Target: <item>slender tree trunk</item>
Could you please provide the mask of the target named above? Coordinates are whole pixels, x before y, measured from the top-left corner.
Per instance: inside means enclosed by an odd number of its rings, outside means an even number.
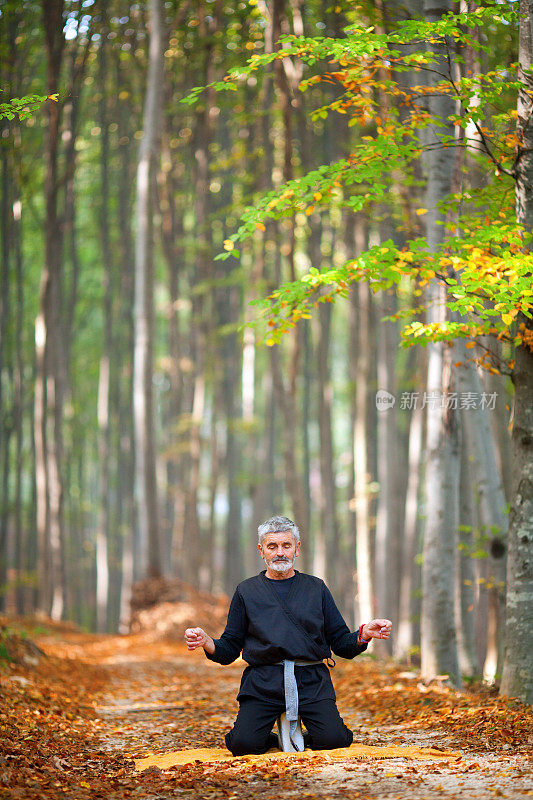
[[[12,432],[12,408],[8,407],[9,387],[9,377],[13,375],[12,350],[8,345],[12,337],[7,335],[11,324],[11,263],[13,231],[13,215],[12,211],[13,201],[11,187],[12,180],[9,147],[11,128],[9,120],[3,119],[0,132],[2,136],[1,151],[1,251],[2,257],[0,291],[0,446],[0,587],[5,587],[9,568],[9,529],[10,525],[9,494],[10,443]],[[6,599],[4,594],[0,599],[0,608],[5,609]]]
[[[164,42],[162,0],[150,0],[149,10],[150,26],[149,63],[144,112],[143,135],[139,150],[136,192],[135,304],[134,398],[136,487],[139,521],[141,563],[146,563],[149,575],[156,576],[161,574],[162,567],[160,553],[155,456],[155,440],[152,378],[153,360],[154,311],[153,306],[153,228],[151,218],[151,197],[153,185],[153,163],[157,154],[159,129],[161,117],[161,94],[164,75],[163,60]]]
[[[242,380],[242,340],[235,330],[242,313],[242,299],[240,286],[228,286],[216,292],[217,314],[218,323],[222,326],[222,337],[220,352],[224,366],[221,376],[221,394],[226,420],[226,464],[228,509],[226,525],[227,556],[225,562],[225,576],[224,585],[229,595],[244,577],[242,537],[242,482],[243,446],[240,422],[242,414],[240,384]],[[217,198],[223,209],[235,201],[232,189],[232,183],[229,174]],[[231,151],[229,119],[221,119],[219,141],[223,152]],[[228,275],[228,261],[220,261],[217,273],[223,281]],[[228,233],[223,232],[224,239]]]
[[[503,618],[505,591],[505,542],[507,538],[508,520],[505,513],[506,503],[497,463],[496,451],[487,408],[481,407],[473,409],[463,409],[461,415],[474,471],[478,500],[480,525],[485,535],[490,537],[489,552],[489,566],[490,574],[488,583],[489,601],[488,608],[489,618],[487,628],[487,653],[483,670],[484,680],[493,684],[498,667],[501,637],[500,619]],[[463,341],[459,340],[454,346],[463,365],[457,369],[458,387],[462,392],[472,392],[478,397],[482,397],[484,388],[476,369],[471,363],[467,363],[468,357]]]
[[[453,612],[454,600],[455,551],[457,544],[458,510],[459,496],[458,487],[460,444],[460,430],[458,413],[446,399],[454,390],[450,348],[443,343],[432,343],[428,346],[427,405],[427,420],[426,515],[423,553],[421,638],[422,660],[422,675],[427,679],[443,673],[447,673],[453,683],[460,685],[454,617]],[[436,252],[443,235],[443,216],[436,204],[449,194],[453,169],[450,160],[450,150],[436,149],[426,154],[425,166],[427,171],[427,238],[429,251]],[[428,322],[439,322],[445,319],[444,289],[434,281],[428,288]],[[450,98],[443,94],[430,97],[429,106],[433,117],[444,120],[453,112],[453,104]],[[425,19],[431,23],[438,20],[451,9],[451,0],[424,0]],[[444,133],[443,127],[431,127],[430,135],[438,137]],[[436,82],[436,77],[432,72],[428,78]],[[442,46],[442,56],[444,64],[445,52]]]
[[[102,259],[103,317],[104,321],[102,351],[99,374],[97,418],[98,422],[98,455],[100,467],[99,505],[98,522],[96,537],[96,585],[97,629],[104,632],[108,627],[109,578],[108,548],[109,544],[110,494],[109,487],[110,431],[110,394],[113,317],[112,310],[112,261],[110,243],[109,218],[110,213],[109,200],[109,126],[107,110],[107,95],[104,89],[107,69],[107,25],[103,25],[99,51],[99,73],[102,89],[102,95],[99,105],[99,116],[101,144],[100,165],[101,191],[99,214],[99,225]]]
[[[182,335],[180,328],[180,275],[183,265],[183,250],[177,243],[181,241],[183,236],[183,226],[175,205],[178,188],[173,178],[171,149],[169,143],[172,122],[167,118],[162,151],[162,167],[159,173],[159,186],[161,225],[161,236],[164,254],[167,264],[169,287],[168,328],[169,375],[170,387],[166,422],[170,437],[167,449],[167,521],[168,529],[165,548],[165,556],[172,565],[174,537],[175,529],[183,531],[184,495],[183,479],[179,453],[179,421],[183,408],[183,381],[180,363],[183,356]]]
[[[338,557],[339,530],[338,528],[335,479],[335,461],[332,422],[333,389],[331,379],[329,357],[332,306],[328,303],[320,305],[319,312],[320,331],[317,350],[318,425],[319,431],[321,491],[320,496],[320,525],[326,551],[329,555],[324,564],[325,572],[323,577],[327,577],[332,589],[337,589]]]
[[[288,493],[291,499],[293,519],[303,532],[309,533],[309,510],[306,505],[305,494],[301,472],[298,465],[297,431],[301,430],[300,419],[297,404],[297,387],[301,352],[302,334],[301,328],[297,326],[293,334],[288,336],[289,352],[287,370],[287,381],[283,379],[280,356],[276,353],[273,359],[273,373],[277,404],[282,410],[284,425],[283,447]],[[292,149],[293,121],[290,89],[281,59],[273,62],[282,113],[284,131],[283,142],[283,177],[286,182],[293,177]],[[282,31],[282,24],[285,17],[285,0],[274,0],[272,8],[272,35],[275,49],[279,49],[279,37]],[[295,280],[294,253],[294,221],[290,220],[290,229],[286,233],[286,253],[290,280]]]
[[[273,377],[273,363],[277,355],[273,348],[269,348],[265,368],[257,401],[258,413],[264,419],[263,438],[263,446],[256,455],[255,459],[257,478],[257,488],[254,494],[254,524],[258,525],[273,514],[275,491],[275,476],[274,472],[276,431],[276,412],[275,391]],[[259,189],[265,191],[269,188],[274,166],[274,150],[271,135],[274,86],[273,68],[271,64],[264,76],[261,97],[261,106],[262,112],[259,116],[257,138],[261,143],[264,153],[263,166],[259,182]],[[260,254],[256,262],[257,281],[264,281],[268,289],[275,286],[275,277],[271,273],[272,267],[268,247],[270,242],[275,242],[277,226],[275,222],[268,222],[260,246]],[[269,15],[265,14],[267,21],[265,32],[265,48],[272,53],[272,21]],[[278,252],[276,248],[274,258],[278,258]]]
[[[138,569],[134,562],[134,543],[137,521],[134,494],[131,490],[135,480],[134,457],[133,392],[133,376],[131,366],[131,354],[134,348],[134,330],[132,312],[134,304],[134,283],[131,268],[133,260],[133,246],[131,226],[132,208],[130,189],[134,181],[134,168],[133,164],[131,107],[128,98],[119,99],[120,103],[118,111],[119,173],[118,179],[117,214],[121,234],[120,245],[120,293],[122,301],[119,314],[120,332],[116,345],[119,377],[117,403],[118,416],[117,469],[117,527],[121,538],[120,555],[120,592],[118,600],[118,626],[120,634],[129,631],[131,586]],[[115,58],[116,85],[124,85],[125,77],[120,58]]]
[[[519,312],[517,320],[523,343],[516,349],[515,365],[512,376],[515,392],[514,402],[512,495],[510,517],[507,580],[505,656],[500,694],[518,697],[529,704],[533,704],[533,673],[531,657],[533,650],[533,320]],[[530,70],[533,63],[533,1],[520,0],[519,59],[519,74],[521,85],[519,90],[517,128],[520,145],[517,167],[516,202],[517,222],[529,232],[533,231],[533,130],[531,123],[533,108],[533,77]]]
[[[354,601],[354,620],[362,622],[369,621],[374,615],[374,597],[372,575],[369,482],[368,477],[367,438],[368,388],[370,372],[370,291],[367,282],[361,281],[352,293],[352,314],[355,318],[356,330],[355,371],[353,445],[354,483],[356,589]],[[367,248],[367,233],[363,217],[357,216],[355,224],[353,248],[356,256]]]
[[[22,239],[22,206],[20,198],[20,192],[17,179],[15,183],[14,222],[14,252],[16,271],[16,287],[15,334],[16,339],[15,352],[14,395],[14,426],[16,442],[15,447],[15,495],[14,504],[15,567],[18,578],[17,595],[17,613],[23,614],[25,610],[25,590],[22,582],[26,575],[25,563],[26,551],[30,544],[29,537],[23,522],[22,494],[23,458],[23,440],[24,399],[26,386],[24,375],[23,346],[25,337],[24,330],[24,297]],[[29,528],[29,516],[27,516]]]
[[[61,563],[62,515],[63,492],[61,468],[63,411],[63,387],[62,375],[64,368],[61,317],[61,291],[62,233],[58,210],[58,160],[60,109],[59,103],[49,102],[47,106],[48,124],[45,151],[45,261],[41,277],[39,310],[35,325],[37,370],[35,390],[35,429],[37,464],[37,513],[39,554],[38,561],[39,569],[38,582],[40,595],[39,606],[55,618],[60,618],[63,610],[63,587]],[[63,0],[42,3],[47,59],[47,90],[49,95],[57,93],[64,45],[63,28]]]
[[[397,422],[397,402],[382,410],[378,409],[377,473],[379,488],[377,503],[375,546],[375,575],[376,611],[379,616],[390,617],[396,630],[398,622],[398,615],[400,574],[403,568],[402,551],[400,546],[401,526],[398,491],[399,475],[398,467],[402,457]],[[397,323],[387,321],[380,323],[377,333],[377,365],[378,389],[387,391],[396,399],[395,356],[398,349]],[[393,314],[396,309],[395,297],[382,293],[378,312],[384,316]],[[382,642],[378,648],[384,652],[388,650],[388,643]]]
[[[459,512],[458,543],[456,550],[455,608],[455,621],[457,633],[458,657],[461,674],[471,676],[476,673],[475,639],[474,586],[474,577],[473,562],[470,553],[473,541],[473,530],[475,518],[475,511],[468,442],[468,432],[465,427],[465,436],[461,453],[460,505]]]
[[[214,313],[209,295],[195,292],[192,299],[192,319],[194,323],[189,335],[189,351],[192,364],[192,372],[187,381],[186,394],[189,414],[189,427],[186,432],[187,452],[182,464],[183,473],[187,476],[183,523],[181,538],[183,549],[187,554],[187,571],[193,579],[198,581],[205,554],[202,542],[202,532],[198,511],[198,498],[200,487],[202,441],[201,430],[207,399],[208,346],[213,325]],[[214,93],[209,89],[203,108],[197,111],[193,145],[194,185],[194,215],[196,231],[196,268],[192,284],[212,280],[212,231],[209,223],[210,201],[209,147],[212,141]],[[206,13],[206,8],[200,7],[198,32],[204,52],[202,83],[207,84],[213,81],[215,62],[213,55],[216,21]]]
[[[73,324],[78,294],[80,263],[77,242],[76,215],[76,194],[75,181],[77,161],[77,150],[76,146],[79,123],[80,100],[91,38],[89,34],[81,45],[71,42],[68,64],[68,76],[69,80],[64,110],[64,121],[61,137],[64,144],[64,173],[61,180],[64,185],[64,197],[63,234],[65,246],[65,261],[63,287],[64,300],[61,319],[63,351],[62,356],[62,377],[65,407],[75,405],[77,398],[73,396],[73,386],[70,372]],[[71,619],[74,592],[70,589],[77,578],[72,575],[73,560],[71,551],[66,548],[71,545],[72,538],[79,535],[79,531],[73,530],[71,517],[66,512],[65,517],[68,522],[68,530],[66,523],[61,550],[61,566],[65,576],[65,609],[64,616]],[[66,511],[73,506],[68,501],[71,489],[69,480],[72,475],[73,449],[78,446],[77,437],[71,436],[67,420],[62,428],[67,432],[65,438],[67,443],[63,460],[65,473],[64,490],[66,501]]]
[[[408,480],[406,492],[404,516],[404,532],[397,632],[394,641],[394,647],[393,652],[396,659],[409,658],[414,645],[413,624],[414,610],[413,597],[415,582],[417,544],[420,477],[422,453],[424,414],[421,404],[417,404],[412,412],[409,428],[408,463]]]

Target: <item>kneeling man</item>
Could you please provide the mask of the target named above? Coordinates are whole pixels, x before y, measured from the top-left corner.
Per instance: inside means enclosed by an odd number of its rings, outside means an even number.
[[[286,711],[293,745],[297,717],[300,716],[308,732],[307,746],[317,750],[347,747],[353,742],[353,734],[343,722],[336,706],[336,697],[328,669],[323,660],[331,658],[331,652],[349,660],[364,651],[372,638],[388,639],[392,623],[386,619],[376,619],[360,626],[358,631],[351,633],[337,607],[329,590],[322,579],[295,571],[294,562],[300,551],[299,529],[288,517],[274,516],[258,527],[259,549],[267,570],[238,584],[231,602],[226,627],[220,639],[214,640],[201,628],[186,629],[185,637],[189,651],[202,646],[208,659],[224,665],[233,662],[240,654],[248,664],[243,674],[238,695],[239,711],[233,728],[225,737],[226,745],[234,756],[264,753],[278,742],[271,732],[276,719]]]

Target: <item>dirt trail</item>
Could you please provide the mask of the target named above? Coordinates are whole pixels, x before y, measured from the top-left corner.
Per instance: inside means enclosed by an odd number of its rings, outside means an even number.
[[[440,683],[424,686],[413,672],[404,672],[366,656],[347,663],[339,659],[333,673],[339,708],[357,743],[382,746],[411,745],[457,751],[460,757],[440,760],[384,759],[331,761],[326,754],[315,753],[307,763],[236,759],[218,764],[191,764],[163,771],[153,768],[141,774],[134,772],[133,760],[150,754],[202,747],[220,748],[237,711],[236,695],[243,662],[224,667],[208,662],[201,652],[188,653],[184,645],[149,641],[146,637],[92,637],[80,634],[60,635],[40,637],[38,644],[48,655],[39,669],[12,664],[0,685],[17,692],[19,718],[29,691],[47,702],[50,697],[42,686],[51,686],[55,706],[48,717],[41,708],[39,729],[31,728],[27,741],[37,755],[13,744],[11,753],[0,757],[0,784],[8,787],[6,797],[138,798],[167,798],[184,795],[196,798],[316,798],[337,796],[348,798],[457,798],[475,792],[476,798],[510,797],[517,800],[533,795],[533,770],[529,757],[533,744],[533,714],[520,703],[499,700],[487,693],[455,692]],[[70,709],[70,719],[57,712],[62,703]],[[53,738],[54,725],[63,730],[62,738]]]

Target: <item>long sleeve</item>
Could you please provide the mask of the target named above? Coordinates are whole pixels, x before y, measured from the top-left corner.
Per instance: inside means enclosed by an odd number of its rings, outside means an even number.
[[[231,602],[225,629],[220,639],[214,639],[215,648],[215,652],[211,655],[206,652],[205,654],[208,659],[218,663],[226,665],[231,663],[237,659],[240,654],[243,647],[246,630],[246,613],[242,599],[238,591],[236,590]]]
[[[325,635],[327,643],[335,654],[346,659],[351,659],[363,652],[367,649],[367,644],[358,644],[357,637],[358,639],[357,631],[351,633],[336,605],[331,593],[324,583],[323,590],[323,606]]]

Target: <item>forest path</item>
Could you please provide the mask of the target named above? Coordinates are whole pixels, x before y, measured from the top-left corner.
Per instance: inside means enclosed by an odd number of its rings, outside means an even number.
[[[6,771],[14,790],[5,797],[136,798],[257,798],[268,800],[297,797],[388,798],[458,798],[475,791],[476,798],[510,797],[517,800],[533,795],[533,770],[529,756],[533,745],[533,713],[517,701],[501,700],[487,692],[455,692],[439,681],[425,687],[415,674],[364,656],[350,662],[338,660],[332,674],[342,717],[354,732],[354,743],[383,747],[412,745],[443,750],[442,759],[333,759],[319,752],[302,762],[299,757],[235,759],[217,763],[195,763],[164,770],[134,771],[134,759],[191,748],[220,748],[237,711],[236,694],[244,663],[222,667],[206,660],[201,650],[190,654],[182,643],[154,642],[143,636],[116,637],[58,633],[37,639],[47,656],[32,672],[16,665],[8,678],[17,692],[55,704],[49,717],[41,710],[39,727],[20,737],[29,747],[11,750],[27,772]],[[26,775],[22,792],[18,788],[20,775]],[[454,751],[454,758],[447,758],[445,751]]]
[[[160,777],[159,793],[161,797],[172,796],[176,788],[194,790],[201,797],[225,797],[229,796],[273,798],[296,796],[314,797],[423,798],[459,797],[464,791],[475,791],[477,798],[509,797],[517,799],[533,794],[533,774],[524,754],[516,754],[510,742],[500,741],[496,752],[491,750],[490,732],[494,733],[499,714],[490,715],[490,697],[476,698],[481,705],[467,703],[469,696],[454,692],[440,682],[427,688],[417,680],[416,672],[405,672],[361,656],[352,662],[339,661],[333,672],[341,714],[354,733],[354,742],[360,744],[428,747],[459,752],[461,760],[413,760],[409,759],[355,760],[327,763],[326,757],[288,771],[284,764],[238,761],[212,765],[190,765],[158,775],[154,770],[150,777]],[[244,662],[222,667],[206,660],[201,650],[190,654],[181,643],[151,643],[132,637],[108,641],[85,650],[84,657],[97,662],[107,675],[106,690],[95,710],[101,721],[99,736],[104,749],[134,758],[192,748],[224,748],[223,735],[233,722],[237,711],[236,696]],[[471,724],[465,728],[465,719],[443,728],[427,711],[437,711],[437,717],[448,717],[450,706],[463,705]],[[499,739],[513,735],[511,726]],[[400,714],[394,714],[392,707],[399,704]],[[367,712],[364,695],[371,699]],[[402,706],[407,719],[401,719]],[[166,786],[165,773],[171,784]]]

